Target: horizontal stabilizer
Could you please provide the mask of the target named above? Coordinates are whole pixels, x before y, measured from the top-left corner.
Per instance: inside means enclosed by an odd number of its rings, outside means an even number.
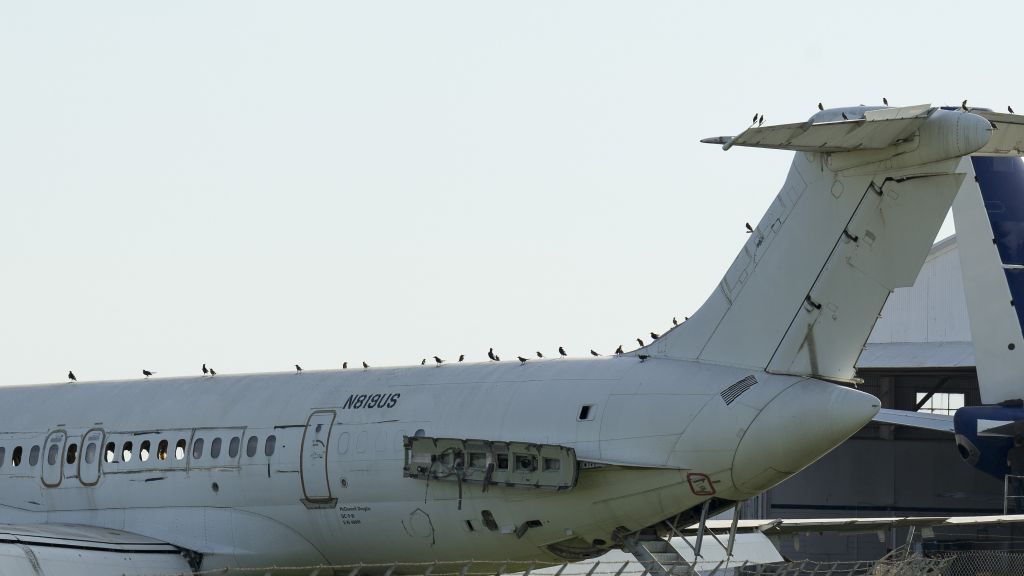
[[[1019,156],[1024,155],[1024,115],[1020,115],[971,109],[971,113],[981,116],[989,121],[995,129],[987,145],[974,154],[978,155],[1000,155]]]
[[[873,422],[887,424],[891,424],[909,427],[950,433],[954,433],[953,415],[947,415],[888,409],[881,409],[877,415],[873,418]]]
[[[858,150],[883,149],[911,138],[915,132],[935,110],[929,104],[903,108],[888,108],[851,112],[848,119],[829,120],[833,116],[818,114],[808,122],[758,127],[752,126],[733,138],[724,136],[702,139],[703,143],[721,144],[725,150],[733,146],[741,146],[810,152],[840,152]],[[846,113],[841,111],[834,115]]]

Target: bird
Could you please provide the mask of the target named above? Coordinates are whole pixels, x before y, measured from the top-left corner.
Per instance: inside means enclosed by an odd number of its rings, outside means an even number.
[[[1007,106],[1007,109],[1009,113],[1013,114],[1015,113],[1012,107],[1013,106]]]
[[[73,372],[74,371],[69,371],[67,376],[69,380],[73,381],[77,381],[77,379]]]
[[[156,373],[145,369],[143,369],[142,372],[145,377],[148,378],[154,374]]]
[[[758,121],[758,126],[760,127],[764,122],[764,118],[763,114],[761,114]]]
[[[645,345],[642,339],[638,338],[636,340],[638,343],[640,347],[644,347]]]
[[[293,365],[295,366],[296,373],[301,373],[303,370],[301,366],[297,364]]]
[[[347,369],[348,365],[347,361],[345,362],[343,362],[342,370]]]
[[[567,354],[563,347],[561,346],[560,345],[558,349],[560,356],[564,357],[568,355]]]
[[[964,100],[963,100],[961,105],[961,109],[965,111],[969,111],[969,109],[967,103],[967,99],[966,99]]]
[[[747,233],[752,233],[753,231],[753,227],[749,224],[751,223],[746,223],[745,225]]]
[[[753,124],[757,122],[758,118],[758,113],[755,113],[752,120],[751,124]]]
[[[538,358],[544,358],[544,356],[541,351],[537,351],[536,354]]]
[[[437,365],[439,366],[445,362],[446,361],[437,356],[434,356],[434,360]]]
[[[426,358],[423,358],[421,361],[421,367],[423,364],[424,366],[426,362]]]
[[[883,97],[883,99],[882,100],[884,105],[887,106],[889,105],[887,98]]]
[[[362,365],[364,369],[368,369],[370,366],[367,362],[363,361],[362,364]]]
[[[216,376],[216,372],[214,369],[210,368],[209,370],[211,378],[212,376]]]
[[[652,340],[656,340],[660,338],[660,335],[654,332],[650,332],[650,338],[651,336]]]
[[[648,359],[650,356],[645,354],[642,354],[638,355],[639,360],[640,358],[641,363]]]
[[[495,361],[497,357],[496,356],[493,351],[493,347],[491,348],[490,348],[488,352],[488,356],[490,360]]]
[[[615,353],[616,355],[623,354],[623,349],[622,345],[620,345],[616,348]]]
[[[845,120],[850,120],[845,112],[842,112],[841,115],[844,121]]]
[[[596,357],[600,356],[600,354],[594,350],[592,348],[590,351],[591,355]]]
[[[522,356],[517,356],[517,359],[522,363],[520,364],[524,364],[526,363],[528,359]]]
[[[209,371],[205,363],[203,363],[202,366],[202,373],[205,375],[207,375]]]
[[[500,362],[500,356],[496,354],[494,356],[494,360]]]
[[[677,326],[678,324],[677,318],[675,317],[674,316],[672,320],[673,326]]]
[[[465,358],[465,356],[464,354],[460,354],[459,359],[458,357],[458,362],[463,362]]]
[[[684,322],[687,321],[688,321],[689,317],[684,316]]]
[[[818,107],[819,111],[823,111],[824,109],[823,105],[820,101],[818,104]]]

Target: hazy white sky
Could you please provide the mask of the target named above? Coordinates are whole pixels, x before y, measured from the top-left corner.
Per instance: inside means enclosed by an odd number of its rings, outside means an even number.
[[[587,2],[174,2],[21,2],[0,4],[0,252],[3,269],[0,384],[60,381],[70,368],[83,380],[136,377],[144,367],[166,375],[195,373],[205,361],[222,373],[336,367],[343,361],[407,365],[434,354],[482,359],[491,345],[507,357],[565,346],[571,353],[606,352],[693,312],[711,291],[745,239],[744,222],[756,222],[781,185],[791,154],[700,145],[699,138],[741,131],[756,110],[773,123],[805,120],[821,101],[830,106],[877,102],[955,104],[1024,109],[1024,77],[1017,66],[1019,3],[973,7],[951,2],[763,3]]]

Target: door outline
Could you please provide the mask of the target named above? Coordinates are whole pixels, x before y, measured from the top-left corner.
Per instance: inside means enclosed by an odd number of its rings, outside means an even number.
[[[66,430],[62,429],[54,429],[47,436],[43,445],[41,467],[41,479],[43,484],[48,487],[56,487],[60,485],[63,479],[63,472],[64,452],[68,437]],[[50,445],[59,442],[59,447],[55,464],[49,464],[49,459]],[[47,481],[51,473],[56,480],[55,482]]]
[[[101,466],[104,456],[104,446],[105,434],[102,428],[94,428],[87,431],[83,436],[78,459],[78,478],[81,484],[85,486],[94,486],[98,483],[100,476]],[[89,445],[94,439],[96,443],[95,465],[86,463],[85,458]],[[96,478],[88,483],[83,475],[83,470],[89,474],[89,478]]]
[[[316,410],[309,416],[304,430],[300,453],[300,478],[303,494],[303,503],[309,508],[316,508],[333,507],[338,499],[332,497],[328,468],[328,462],[330,439],[331,433],[336,416],[336,410]],[[322,487],[325,494],[310,494],[312,488],[322,488],[316,485],[317,480],[321,473],[324,483]],[[307,446],[311,446],[318,443],[317,452],[307,451]],[[322,465],[316,464],[315,468],[309,464],[322,459]],[[310,434],[311,429],[315,430],[311,438]],[[326,425],[326,432],[322,429]]]

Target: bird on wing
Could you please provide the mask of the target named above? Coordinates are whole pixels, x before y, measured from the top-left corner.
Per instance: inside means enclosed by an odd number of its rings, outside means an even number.
[[[77,381],[77,379],[73,372],[74,371],[69,371],[67,376],[70,381]]]
[[[526,363],[528,359],[522,356],[517,356],[517,358],[521,363],[521,365]]]
[[[850,120],[845,112],[842,112],[841,115],[844,121],[845,120]]]
[[[143,369],[142,372],[145,377],[148,378],[154,374],[156,373],[145,369]]]
[[[347,361],[345,362],[343,362],[342,370],[347,369],[348,365]]]
[[[652,340],[656,340],[660,338],[660,335],[654,332],[650,332],[650,338],[651,336]]]
[[[616,348],[615,353],[617,355],[623,354],[623,349],[622,345],[620,345]]]
[[[761,114],[758,121],[758,127],[762,126],[764,122],[764,118],[763,114]]]
[[[675,317],[674,316],[672,320],[673,326],[677,326],[678,324],[677,318]]]
[[[967,104],[967,99],[966,99],[962,101],[961,108],[964,111],[969,111],[969,108]]]
[[[426,358],[423,358],[421,361],[421,366],[425,365],[426,361]]]
[[[889,105],[888,101],[886,97],[882,97],[884,98],[882,100],[884,105],[887,106]]]
[[[745,223],[745,226],[747,233],[752,233],[753,231],[753,227],[749,224],[751,223]]]
[[[642,339],[638,338],[636,340],[638,343],[640,347],[643,347],[645,345]]]
[[[217,373],[216,372],[213,368],[209,368],[210,376],[216,376]]]
[[[368,369],[370,366],[367,362],[363,361],[362,364],[362,365],[364,369]]]
[[[459,359],[458,357],[458,362],[463,362],[465,358],[465,356],[464,354],[460,354]]]
[[[1012,107],[1013,106],[1007,106],[1008,111],[1010,114],[1014,114],[1015,113]]]
[[[824,109],[823,105],[820,101],[818,104],[818,107],[819,111],[823,111]]]
[[[564,347],[560,346],[558,349],[560,356],[565,357],[568,355],[564,349]]]
[[[301,373],[303,370],[301,366],[297,364],[295,364],[294,367],[295,367],[296,373]]]
[[[205,363],[203,363],[202,366],[202,373],[205,375],[207,375],[209,371]]]
[[[488,356],[490,360],[495,361],[497,358],[495,354],[494,353],[493,348],[494,347],[490,348],[488,352]]]
[[[544,356],[541,351],[537,351],[536,354],[538,358],[544,358]]]
[[[758,113],[755,113],[751,122],[752,125],[756,123],[758,119]]]
[[[446,361],[437,356],[434,356],[434,360],[437,366],[438,365],[439,366],[445,362]]]
[[[596,357],[600,356],[600,354],[594,350],[592,348],[590,351],[591,355]]]

